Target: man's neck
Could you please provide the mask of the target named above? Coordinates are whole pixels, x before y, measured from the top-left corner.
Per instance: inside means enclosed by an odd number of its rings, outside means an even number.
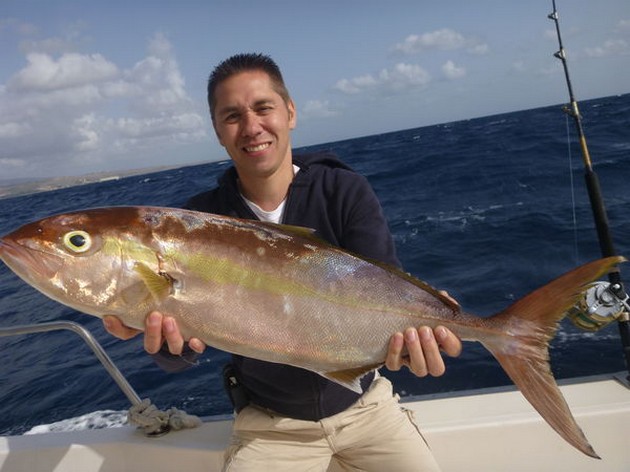
[[[253,202],[265,211],[271,211],[276,209],[285,199],[288,193],[289,188],[293,180],[294,174],[293,166],[290,161],[288,166],[284,165],[273,174],[268,176],[239,176],[239,188],[242,195],[249,200]]]

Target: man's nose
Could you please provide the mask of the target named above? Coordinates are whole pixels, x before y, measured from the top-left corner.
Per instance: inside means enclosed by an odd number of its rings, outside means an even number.
[[[262,132],[261,119],[255,113],[249,112],[244,115],[243,122],[243,134],[246,136],[256,136]]]

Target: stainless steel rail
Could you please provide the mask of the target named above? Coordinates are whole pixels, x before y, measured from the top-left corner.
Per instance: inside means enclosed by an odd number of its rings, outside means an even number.
[[[0,327],[0,337],[21,335],[39,333],[60,330],[69,330],[79,335],[91,349],[113,379],[125,395],[134,406],[142,404],[141,399],[98,342],[88,330],[82,326],[74,322],[68,321],[58,321],[45,323],[29,325],[20,325],[12,327]]]

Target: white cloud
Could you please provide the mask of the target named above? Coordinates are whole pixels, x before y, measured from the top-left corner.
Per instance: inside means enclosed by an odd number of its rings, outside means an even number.
[[[372,88],[377,86],[378,84],[377,80],[372,76],[370,74],[358,77],[351,79],[341,79],[335,84],[334,88],[345,93],[350,94],[360,93],[362,91],[366,89]]]
[[[620,19],[617,25],[617,30],[622,32],[626,32],[630,31],[630,20],[626,19]]]
[[[177,115],[164,115],[139,119],[133,118],[120,118],[116,120],[107,120],[107,127],[117,135],[119,139],[126,138],[132,139],[157,138],[168,136],[172,138],[185,138],[195,134],[195,130],[203,127],[203,119],[198,114],[192,113],[186,113]]]
[[[57,55],[36,51],[27,53],[25,66],[0,87],[0,135],[3,145],[0,155],[0,171],[21,168],[41,174],[41,166],[72,169],[73,173],[90,172],[96,169],[86,167],[96,162],[109,162],[127,156],[120,166],[129,166],[128,156],[141,147],[155,146],[163,150],[164,144],[196,142],[207,137],[206,122],[186,92],[185,83],[170,43],[163,35],[157,34],[149,43],[148,54],[129,69],[123,69],[101,54],[83,54],[68,52]],[[152,165],[152,163],[135,163],[136,167]]]
[[[370,90],[382,93],[396,92],[413,88],[420,88],[426,86],[431,80],[430,74],[419,65],[415,65],[402,63],[398,63],[391,69],[382,69],[375,77],[370,74],[351,79],[341,79],[335,84],[333,88],[347,94],[356,94]]]
[[[6,123],[4,124],[0,124],[0,138],[6,139],[10,138],[14,138],[18,137],[23,136],[32,130],[30,126],[26,123]]]
[[[75,147],[78,151],[96,151],[101,143],[101,140],[98,132],[95,128],[96,118],[94,114],[90,113],[75,119],[72,125],[72,130],[76,136]]]
[[[339,115],[339,113],[331,108],[331,106],[328,100],[321,101],[319,100],[308,100],[303,107],[301,116],[305,119],[314,118],[327,118]]]
[[[10,91],[14,90],[27,92],[48,91],[71,88],[79,88],[112,79],[119,74],[117,67],[99,54],[85,55],[74,53],[64,54],[57,60],[45,53],[29,53],[27,57],[28,65],[9,80],[7,87]]]
[[[469,53],[476,55],[484,55],[488,53],[489,51],[489,47],[487,43],[480,43],[476,44],[471,44],[467,49]]]
[[[612,39],[604,42],[604,44],[600,46],[585,49],[585,54],[590,57],[604,57],[614,55],[626,55],[630,54],[630,44],[626,40],[620,39]]]
[[[449,50],[464,49],[473,54],[484,54],[488,52],[488,45],[473,37],[467,37],[458,32],[448,28],[444,28],[439,30],[418,35],[413,34],[408,36],[403,42],[397,44],[393,47],[393,51],[407,55],[417,54],[429,50]]]
[[[426,85],[430,82],[430,75],[421,66],[401,63],[395,65],[392,70],[383,69],[379,75],[379,81],[381,85],[396,90],[402,90],[417,87],[422,87]]]
[[[460,67],[456,66],[452,60],[448,60],[442,67],[442,72],[447,78],[452,80],[461,78],[466,75],[466,70],[464,67]]]
[[[20,169],[26,167],[26,160],[22,159],[0,158],[0,167],[3,167],[9,169]]]

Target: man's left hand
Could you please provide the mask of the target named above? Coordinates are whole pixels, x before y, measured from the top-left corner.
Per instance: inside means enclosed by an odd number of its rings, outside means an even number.
[[[405,364],[416,375],[420,377],[430,376],[442,376],[446,370],[441,351],[452,357],[456,357],[460,355],[462,348],[461,340],[445,326],[438,326],[433,329],[426,326],[418,328],[409,327],[404,333],[395,333],[391,338],[385,366],[390,370],[397,371]],[[408,355],[402,356],[404,346],[406,347]]]

